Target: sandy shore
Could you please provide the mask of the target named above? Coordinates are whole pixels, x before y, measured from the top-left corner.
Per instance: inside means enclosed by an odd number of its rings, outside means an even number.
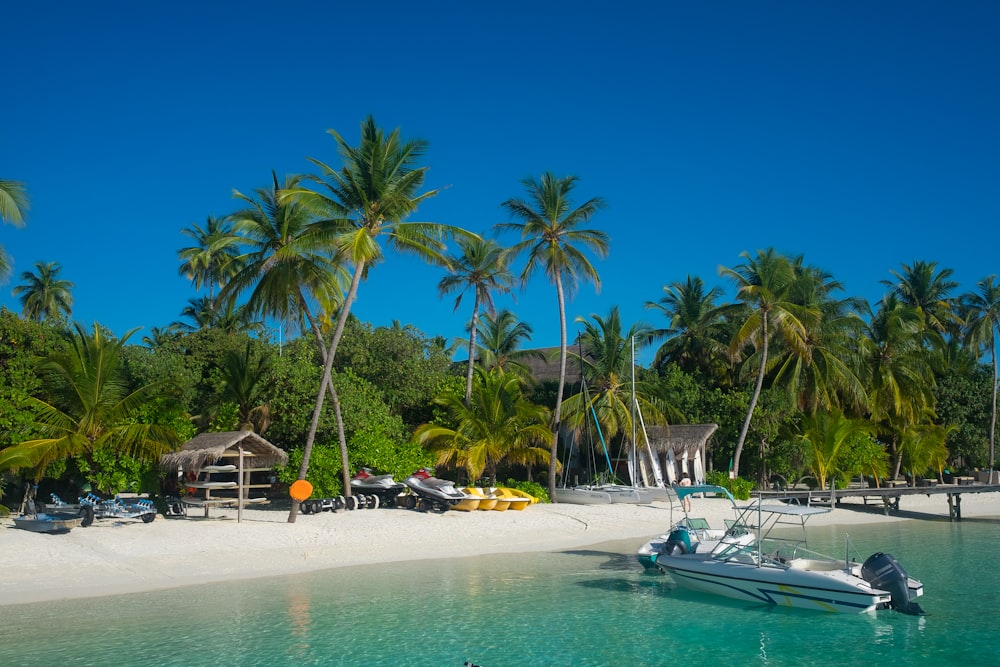
[[[97,520],[91,527],[75,529],[64,535],[46,535],[15,529],[9,519],[0,520],[0,606],[5,605],[156,590],[204,583],[280,575],[361,564],[575,548],[615,540],[640,540],[661,532],[682,515],[677,504],[657,503],[650,505],[617,504],[604,506],[534,505],[523,511],[428,514],[398,509],[362,510],[299,516],[296,524],[287,524],[287,511],[276,509],[245,510],[242,523],[236,522],[236,510],[213,510],[211,518],[165,518],[161,515],[149,525],[134,521]],[[810,520],[810,525],[849,525],[949,517],[946,495],[903,497],[901,511],[884,517],[881,504],[842,504],[829,513]],[[962,517],[1000,516],[1000,493],[962,494]],[[716,526],[733,515],[727,499],[695,499],[692,516],[703,516]]]

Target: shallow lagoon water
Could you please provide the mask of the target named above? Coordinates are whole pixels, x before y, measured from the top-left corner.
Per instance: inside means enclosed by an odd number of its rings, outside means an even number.
[[[1000,605],[1000,572],[996,560],[1000,520],[968,519],[962,522],[912,521],[875,525],[809,528],[810,547],[832,554],[843,553],[845,530],[862,558],[878,550],[893,553],[911,575],[925,582],[924,618],[888,611],[859,615],[841,615],[750,605],[675,589],[668,577],[644,573],[634,558],[635,541],[606,543],[586,549],[344,568],[301,575],[207,585],[150,593],[4,608],[0,665],[185,665],[229,665],[460,666],[467,660],[485,667],[525,665],[595,666],[714,665],[994,665],[1000,650],[996,613]]]

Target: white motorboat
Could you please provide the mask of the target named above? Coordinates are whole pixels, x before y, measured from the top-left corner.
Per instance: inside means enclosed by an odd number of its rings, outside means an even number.
[[[891,554],[875,553],[862,564],[850,557],[851,544],[848,538],[844,561],[810,551],[805,546],[804,526],[809,517],[831,511],[827,508],[773,503],[765,506],[759,501],[740,510],[740,518],[708,554],[699,551],[685,552],[682,541],[675,541],[670,551],[659,554],[655,561],[657,567],[671,576],[678,586],[687,589],[752,602],[825,611],[855,613],[891,608],[909,614],[924,614],[915,599],[924,593],[922,583],[910,577]],[[791,539],[774,535],[775,527],[797,525],[802,531],[801,538]]]

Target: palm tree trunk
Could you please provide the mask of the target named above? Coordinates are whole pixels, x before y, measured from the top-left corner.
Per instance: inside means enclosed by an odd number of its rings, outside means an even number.
[[[761,361],[749,407],[739,435],[733,459],[733,471],[738,477],[741,455],[755,408],[761,392],[766,368],[768,352],[768,316],[765,311],[762,318],[762,332]]]
[[[992,473],[995,463],[995,435],[997,416],[998,369],[995,336],[991,327],[991,345],[993,372],[990,438],[990,473],[992,478]]]
[[[338,429],[338,441],[341,452],[342,476],[344,487],[344,494],[347,498],[351,496],[349,465],[346,443],[346,439],[339,397],[333,384],[331,372],[331,381],[328,387]],[[328,355],[326,345],[321,331],[317,325],[305,300],[300,293],[300,299],[303,311],[309,324],[316,336],[322,361],[325,365]]]
[[[548,482],[550,499],[556,503],[555,489],[556,485],[556,473],[558,458],[558,436],[561,424],[561,406],[563,399],[565,380],[567,356],[567,334],[564,292],[561,277],[557,272],[556,277],[556,283],[560,320],[560,354],[559,379],[553,424],[552,442],[550,451],[549,474]]]
[[[470,333],[468,354],[469,358],[466,379],[465,406],[470,408],[471,402],[471,395],[474,365],[475,359],[475,345],[479,307],[479,293],[477,289],[475,298],[473,314],[471,320]]]
[[[365,261],[359,261],[356,266],[348,294],[342,306],[335,331],[325,360],[323,373],[303,453],[303,458],[299,473],[298,479],[305,479],[326,392],[332,388],[331,378],[333,361],[349,315],[351,306],[356,296],[360,283],[365,265]],[[338,418],[338,427],[342,461],[347,462],[346,442],[342,434],[342,425]],[[288,523],[295,523],[300,503],[293,499],[291,508],[288,518]],[[345,462],[344,469],[346,476],[348,468]],[[349,493],[349,481],[345,490]]]

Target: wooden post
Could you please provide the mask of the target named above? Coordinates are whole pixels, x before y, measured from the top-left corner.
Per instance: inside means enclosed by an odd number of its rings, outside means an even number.
[[[243,472],[244,470],[244,450],[241,445],[239,448],[238,469],[238,484],[237,488],[238,496],[238,523],[242,522],[242,517],[244,502],[244,494],[243,496],[244,482]]]

